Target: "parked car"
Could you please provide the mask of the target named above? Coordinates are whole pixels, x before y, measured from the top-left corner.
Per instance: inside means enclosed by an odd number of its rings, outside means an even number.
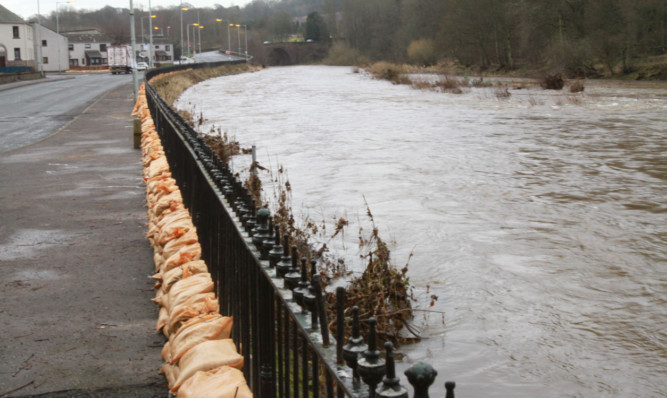
[[[148,69],[149,67],[147,63],[145,62],[138,62],[137,65],[136,69],[139,71],[144,71]]]

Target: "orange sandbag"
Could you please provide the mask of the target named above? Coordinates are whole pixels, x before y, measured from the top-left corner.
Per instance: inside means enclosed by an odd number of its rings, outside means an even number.
[[[243,367],[243,358],[236,350],[234,343],[231,339],[225,339],[223,340],[209,340],[196,345],[182,356],[178,364],[179,371],[176,379],[173,384],[171,391],[176,392],[183,383],[198,371],[207,371],[222,366],[230,366],[239,369]]]
[[[198,242],[193,244],[187,245],[180,248],[177,253],[174,254],[164,261],[164,263],[161,267],[161,272],[166,272],[174,268],[189,262],[199,260],[201,259],[201,247]]]
[[[210,293],[196,294],[181,304],[171,308],[169,314],[169,320],[166,326],[169,330],[170,334],[175,333],[179,330],[182,324],[192,318],[202,314],[206,314],[214,312],[219,312],[219,302],[215,297],[215,293]]]
[[[181,247],[195,243],[198,243],[198,237],[195,226],[190,229],[182,234],[182,230],[175,231],[174,236],[179,235],[180,236],[166,242],[163,248],[162,254],[164,260],[170,257],[180,249]]]
[[[202,371],[197,372],[181,385],[177,395],[178,398],[252,398],[253,395],[248,386],[243,374],[240,370],[227,366],[222,366],[206,372]]]
[[[204,273],[208,272],[207,266],[203,260],[199,260],[195,261],[192,261],[170,270],[164,273],[160,272],[152,276],[159,281],[159,286],[163,293],[168,293],[172,285],[183,278],[191,276],[195,274]]]
[[[185,353],[198,344],[208,340],[222,339],[226,339],[230,337],[233,321],[233,317],[224,317],[219,314],[211,314],[199,316],[205,320],[198,322],[192,322],[183,324],[180,330],[171,336],[170,343],[170,359],[167,361],[171,364],[176,363]]]
[[[188,300],[189,298],[198,294],[213,292],[214,284],[211,278],[211,274],[207,272],[193,275],[190,277],[180,280],[173,285],[168,294],[161,297],[159,304],[165,307],[170,311],[174,308]]]

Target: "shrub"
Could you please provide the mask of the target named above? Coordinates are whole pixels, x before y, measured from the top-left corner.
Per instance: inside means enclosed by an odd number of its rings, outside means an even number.
[[[584,85],[582,81],[580,80],[578,80],[573,83],[570,84],[569,89],[571,93],[576,93],[585,91],[584,90]]]
[[[545,74],[541,82],[541,86],[545,89],[556,90],[561,90],[564,86],[564,81],[562,77],[561,73],[556,73],[554,74]]]
[[[378,62],[370,66],[369,71],[375,78],[380,79],[391,81],[395,84],[408,83],[409,79],[405,78],[403,75],[405,72],[402,66],[390,63],[383,61]]]
[[[506,87],[497,87],[494,92],[495,96],[500,99],[506,99],[510,97],[511,95],[508,88]]]
[[[439,80],[434,85],[439,88],[443,91],[451,92],[452,93],[459,94],[463,92],[461,89],[462,86],[465,86],[464,82],[454,77],[444,76],[444,78]]]
[[[324,59],[324,63],[328,65],[343,66],[354,65],[364,63],[364,60],[358,50],[353,48],[348,47],[345,43],[341,42],[337,42],[332,45],[326,58]]]
[[[430,66],[435,64],[437,60],[436,47],[433,40],[427,39],[419,39],[410,43],[407,49],[407,55],[411,62],[417,64],[421,65]]]

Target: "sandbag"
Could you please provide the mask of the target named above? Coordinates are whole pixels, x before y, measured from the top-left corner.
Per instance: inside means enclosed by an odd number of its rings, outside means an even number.
[[[188,278],[182,279],[175,283],[169,291],[169,293],[161,298],[161,303],[157,303],[165,307],[170,311],[174,308],[183,303],[196,294],[208,293],[213,292],[214,284],[211,278],[211,274],[207,272],[205,273],[195,274]]]
[[[228,366],[223,366],[207,371],[198,371],[194,375],[184,382],[178,391],[177,398],[252,398],[253,395],[246,383],[243,373],[239,370]]]
[[[187,245],[182,247],[174,254],[164,261],[164,263],[161,268],[162,272],[166,272],[174,268],[189,262],[199,260],[201,259],[201,247],[198,242],[193,244]]]
[[[172,306],[169,312],[169,320],[166,326],[169,329],[170,333],[176,333],[180,328],[183,323],[192,318],[202,314],[207,314],[213,312],[219,312],[219,303],[213,292],[209,293],[197,294],[189,298],[181,304],[176,306]]]
[[[233,322],[233,317],[224,317],[219,314],[210,314],[208,315],[202,315],[198,317],[197,322],[191,322],[183,324],[180,330],[171,336],[169,352],[169,360],[166,360],[171,364],[175,364],[185,353],[198,344],[208,340],[229,339]]]
[[[184,382],[198,371],[207,371],[222,366],[228,366],[240,369],[243,365],[243,358],[236,350],[234,343],[231,339],[226,339],[222,340],[209,340],[196,345],[182,356],[178,364],[179,371],[171,389],[175,393]]]
[[[163,272],[156,273],[153,277],[159,281],[159,287],[163,293],[168,293],[172,285],[183,278],[186,278],[195,274],[208,272],[207,266],[203,260],[199,260],[195,261],[192,261],[175,268],[163,273]]]
[[[174,236],[181,235],[177,237],[166,242],[163,248],[162,253],[162,257],[166,259],[170,257],[178,251],[181,247],[193,244],[199,242],[197,233],[196,228],[192,227],[191,229],[183,233],[182,234],[182,230],[179,230],[174,233]]]

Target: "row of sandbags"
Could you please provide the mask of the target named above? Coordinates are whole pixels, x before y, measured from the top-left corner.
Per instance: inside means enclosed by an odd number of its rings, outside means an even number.
[[[201,250],[196,229],[187,210],[184,206],[180,190],[172,177],[162,146],[146,103],[145,88],[142,84],[132,115],[141,118],[141,145],[147,207],[148,227],[147,237],[154,250],[156,296],[153,301],[160,307],[156,329],[168,338],[161,355],[165,361],[162,371],[168,380],[170,391],[180,397],[230,397],[253,397],[241,371],[244,359],[237,351],[234,343],[230,336],[233,319],[220,314],[218,301],[214,293],[214,285],[205,263],[201,259]]]

